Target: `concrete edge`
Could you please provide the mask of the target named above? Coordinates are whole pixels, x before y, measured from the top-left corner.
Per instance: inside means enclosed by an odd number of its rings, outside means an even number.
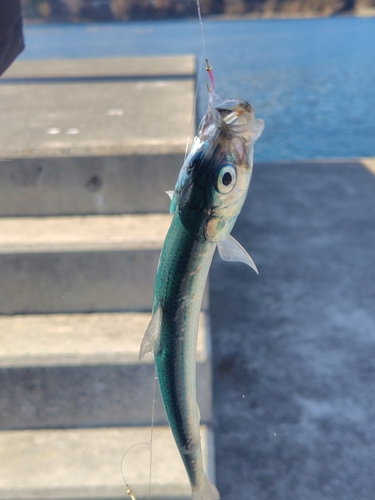
[[[172,55],[121,57],[115,57],[111,58],[103,57],[99,58],[67,59],[18,60],[5,72],[1,80],[5,83],[10,79],[15,79],[36,78],[40,80],[44,78],[58,78],[108,76],[136,76],[140,78],[150,76],[156,77],[169,76],[179,76],[194,77],[196,73],[196,59],[194,54],[184,54],[176,56]]]
[[[149,442],[151,431],[150,427],[134,428],[75,429],[57,430],[15,431],[5,431],[0,434],[1,450],[9,457],[4,467],[5,475],[0,481],[0,500],[31,499],[100,499],[125,498],[126,489],[121,478],[120,468],[121,456],[132,449],[127,459],[122,461],[122,470],[139,500],[148,497],[149,487],[147,479],[148,456],[146,448],[133,445]],[[153,478],[150,498],[178,499],[191,497],[191,489],[180,457],[169,428],[165,426],[153,428]],[[205,426],[200,426],[205,467],[209,474],[213,470],[214,458],[212,444],[212,430]],[[22,482],[19,478],[22,470]]]
[[[47,314],[0,316],[0,369],[11,369],[36,367],[118,365],[154,364],[153,354],[148,354],[139,362],[138,354],[143,335],[151,318],[151,313],[92,313],[86,314],[75,313],[71,314]],[[204,364],[211,359],[211,335],[208,314],[201,312],[199,320],[196,361],[200,364]],[[80,339],[76,340],[76,331],[81,333]],[[117,341],[112,341],[115,336]]]

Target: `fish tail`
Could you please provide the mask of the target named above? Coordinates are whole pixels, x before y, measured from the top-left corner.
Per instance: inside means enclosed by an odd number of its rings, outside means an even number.
[[[193,489],[193,500],[218,500],[220,499],[220,495],[217,489],[209,480],[205,475],[203,486],[198,489]]]

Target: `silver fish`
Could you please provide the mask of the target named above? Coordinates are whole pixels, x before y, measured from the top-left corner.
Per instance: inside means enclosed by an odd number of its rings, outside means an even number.
[[[258,272],[254,262],[245,250],[230,234],[247,195],[253,167],[253,146],[265,126],[263,120],[256,119],[251,105],[241,99],[221,99],[211,90],[207,111],[199,127],[198,134],[182,167],[174,191],[170,193],[173,218],[161,252],[156,276],[153,305],[153,315],[141,345],[140,359],[148,352],[154,352],[158,380],[167,417],[190,481],[194,500],[218,500],[220,496],[215,486],[209,481],[204,472],[200,435],[200,415],[196,400],[196,348],[198,321],[204,288],[216,246],[223,260],[244,262]]]

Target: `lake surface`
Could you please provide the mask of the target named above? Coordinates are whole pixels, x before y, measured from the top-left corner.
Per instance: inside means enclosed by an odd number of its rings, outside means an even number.
[[[281,20],[204,21],[207,55],[214,69],[217,93],[225,97],[240,97],[250,101],[257,115],[265,120],[266,128],[256,147],[255,157],[257,161],[375,156],[375,18],[342,17],[317,19]],[[26,26],[25,33],[27,49],[20,59],[105,57],[194,53],[202,61],[202,39],[198,20],[79,25],[42,25]],[[203,72],[199,89],[198,116],[204,112],[207,100],[205,85],[206,76]]]

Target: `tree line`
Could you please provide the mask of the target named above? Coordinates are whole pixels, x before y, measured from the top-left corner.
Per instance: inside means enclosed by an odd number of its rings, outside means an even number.
[[[26,20],[57,22],[114,21],[141,20],[150,20],[192,17],[197,17],[197,5],[196,0],[22,0],[24,16]],[[200,0],[201,15],[216,15],[239,16],[253,14],[261,16],[283,15],[314,14],[325,16],[353,11],[358,3],[374,4],[375,0]]]

